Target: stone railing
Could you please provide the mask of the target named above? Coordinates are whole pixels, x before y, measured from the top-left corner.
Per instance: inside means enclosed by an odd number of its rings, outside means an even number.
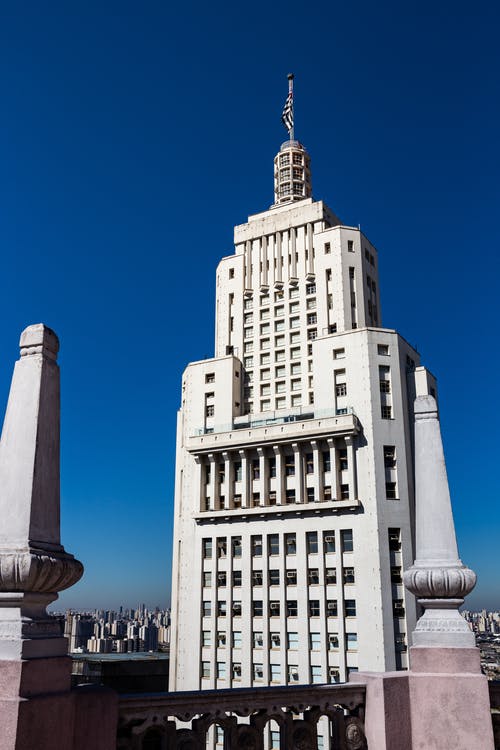
[[[117,750],[206,750],[207,742],[213,742],[215,728],[222,730],[217,741],[223,743],[224,750],[262,750],[276,745],[270,741],[270,721],[279,733],[279,750],[318,750],[318,720],[327,722],[327,735],[323,740],[324,750],[367,750],[364,729],[365,686],[347,684],[217,690],[120,696]]]
[[[491,681],[488,683],[490,698],[490,703],[492,714],[493,729],[495,745],[495,750],[500,750],[500,681]]]

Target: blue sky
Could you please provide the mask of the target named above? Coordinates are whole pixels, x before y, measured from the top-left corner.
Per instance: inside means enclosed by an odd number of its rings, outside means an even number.
[[[493,3],[296,3],[111,2],[12,3],[1,8],[0,229],[2,256],[0,279],[0,404],[4,408],[21,329],[41,320],[55,329],[61,339],[62,395],[62,538],[66,548],[86,564],[84,580],[60,597],[60,606],[167,605],[169,596],[175,430],[182,370],[187,362],[212,355],[215,268],[219,258],[232,252],[232,226],[272,203],[272,159],[286,135],[279,120],[290,69],[296,76],[296,134],[311,153],[314,196],[325,200],[346,224],[358,224],[379,249],[383,321],[414,344],[439,381],[442,426],[461,556],[479,574],[478,586],[467,605],[500,609],[497,569],[500,526],[498,510],[499,230],[498,6]]]

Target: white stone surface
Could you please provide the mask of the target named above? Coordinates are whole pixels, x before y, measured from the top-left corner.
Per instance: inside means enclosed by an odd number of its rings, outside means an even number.
[[[57,598],[57,592],[74,584],[83,574],[83,566],[60,546],[60,490],[59,461],[60,439],[60,400],[59,369],[56,361],[59,344],[55,333],[42,324],[30,326],[22,332],[20,358],[15,365],[0,445],[0,605],[0,659],[30,658],[65,654],[66,646],[55,623],[46,615],[46,606]]]

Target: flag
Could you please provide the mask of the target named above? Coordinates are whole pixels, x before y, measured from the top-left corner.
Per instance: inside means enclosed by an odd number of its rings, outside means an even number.
[[[293,101],[293,93],[291,90],[288,94],[282,113],[281,120],[283,124],[289,133],[292,129],[294,124]]]

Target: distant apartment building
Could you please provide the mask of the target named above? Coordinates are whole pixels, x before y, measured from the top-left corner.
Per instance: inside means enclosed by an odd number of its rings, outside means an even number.
[[[220,260],[216,275],[215,358],[191,363],[183,374],[177,438],[170,683],[171,690],[345,681],[357,669],[383,671],[407,668],[408,635],[415,625],[415,602],[402,585],[402,571],[413,562],[413,487],[412,406],[416,394],[436,393],[433,376],[420,365],[419,354],[394,330],[382,328],[377,249],[357,227],[345,226],[324,202],[312,200],[309,154],[297,140],[284,142],[274,161],[275,188],[274,205],[234,228],[235,253]]]

